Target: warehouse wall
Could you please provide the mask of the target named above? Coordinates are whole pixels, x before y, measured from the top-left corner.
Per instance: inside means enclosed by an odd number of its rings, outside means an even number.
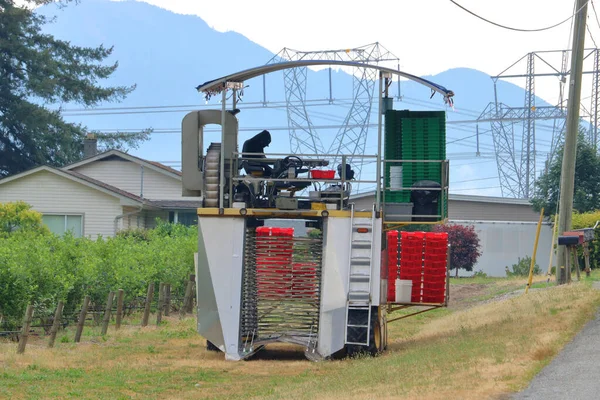
[[[480,240],[482,254],[472,272],[460,271],[460,276],[470,276],[475,272],[481,270],[490,276],[506,277],[505,267],[517,263],[519,257],[531,256],[534,246],[537,223],[529,222],[500,222],[478,221],[456,221],[451,222],[474,226]],[[547,273],[552,239],[552,225],[544,224],[541,229],[537,252],[536,261],[543,273]]]

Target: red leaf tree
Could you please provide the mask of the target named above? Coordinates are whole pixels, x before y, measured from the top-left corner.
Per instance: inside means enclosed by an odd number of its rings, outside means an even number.
[[[480,240],[473,226],[468,226],[455,224],[449,225],[434,225],[433,232],[447,232],[450,246],[450,267],[456,269],[456,276],[458,276],[459,267],[468,271],[472,271],[474,266],[481,255],[480,248]]]

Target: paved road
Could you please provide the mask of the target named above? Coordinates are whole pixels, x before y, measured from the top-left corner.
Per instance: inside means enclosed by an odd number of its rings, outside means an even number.
[[[594,320],[590,321],[571,343],[567,344],[561,353],[532,380],[528,388],[512,397],[515,400],[528,399],[539,400],[577,400],[600,399],[600,309]]]

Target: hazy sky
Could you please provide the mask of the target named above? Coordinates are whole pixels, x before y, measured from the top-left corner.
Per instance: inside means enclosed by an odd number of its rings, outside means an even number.
[[[454,67],[468,67],[477,69],[495,76],[528,52],[542,50],[561,50],[571,46],[569,39],[571,27],[570,21],[554,29],[537,33],[514,32],[491,25],[466,13],[448,0],[390,1],[375,1],[371,2],[348,0],[305,0],[293,3],[279,0],[229,0],[225,2],[189,0],[142,0],[179,13],[198,15],[217,31],[235,31],[275,53],[285,47],[300,50],[335,49],[360,46],[378,41],[401,59],[401,69],[416,75],[435,74]],[[476,13],[501,24],[528,29],[541,28],[560,22],[573,13],[574,1],[562,0],[507,0],[501,1],[455,0],[460,4]],[[547,78],[536,82],[537,93],[550,102],[557,101],[557,78]],[[589,26],[593,36],[600,44],[600,25],[596,21],[592,8],[588,7]],[[525,73],[525,63],[515,67],[514,73]],[[589,34],[586,40],[586,47],[593,47]],[[560,66],[560,57],[549,61]],[[542,69],[542,63],[538,62],[538,70]],[[523,86],[524,82],[513,81]]]

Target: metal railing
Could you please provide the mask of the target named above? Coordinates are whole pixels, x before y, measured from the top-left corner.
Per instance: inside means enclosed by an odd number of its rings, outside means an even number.
[[[411,223],[424,224],[439,224],[447,221],[448,215],[447,203],[449,194],[449,160],[382,160],[384,171],[388,171],[387,166],[404,168],[410,166],[416,169],[420,167],[424,170],[427,166],[430,173],[435,174],[436,168],[430,164],[439,164],[439,176],[427,177],[427,173],[423,171],[421,180],[429,180],[437,183],[440,187],[427,186],[415,187],[416,179],[409,183],[413,186],[405,186],[403,169],[400,178],[401,184],[398,186],[392,185],[392,180],[391,167],[389,173],[383,173],[382,202],[382,209],[384,217],[384,224],[395,224],[399,225]],[[411,203],[412,193],[416,191],[439,191],[440,193],[438,200],[438,214],[415,214],[412,212],[409,214],[393,214],[386,211],[386,207],[392,204],[404,204]],[[407,194],[408,201],[402,202],[388,202],[386,197],[390,192]],[[414,218],[423,219],[428,219],[423,221],[413,221]]]
[[[232,175],[229,185],[229,192],[231,197],[233,193],[233,187],[244,181],[249,182],[262,182],[267,184],[280,182],[293,183],[309,183],[308,187],[297,190],[300,194],[293,197],[298,199],[311,200],[323,200],[332,204],[339,204],[340,209],[344,209],[344,201],[350,198],[352,190],[352,184],[375,184],[379,190],[378,180],[346,179],[346,166],[353,164],[347,160],[377,160],[378,155],[356,155],[310,154],[264,153],[233,152]],[[250,162],[255,166],[262,164],[270,166],[288,156],[300,158],[303,164],[302,168],[307,170],[308,177],[284,177],[276,178],[269,176],[238,175],[245,162]],[[341,176],[337,175],[337,165],[329,167],[335,172],[334,178],[328,179],[311,177],[310,171],[321,167],[329,166],[329,160],[334,157],[341,158]],[[326,197],[315,198],[304,194],[311,185],[321,196],[325,193]],[[251,156],[260,156],[266,158],[256,158]],[[327,190],[321,190],[324,184]]]
[[[230,204],[233,204],[233,197],[234,187],[244,182],[249,183],[260,183],[273,185],[278,182],[292,183],[303,183],[297,190],[293,190],[293,185],[282,190],[289,189],[295,192],[294,199],[321,201],[339,205],[339,209],[345,209],[345,202],[350,199],[353,184],[375,184],[375,195],[376,211],[383,211],[384,218],[389,220],[388,224],[396,224],[417,223],[421,224],[442,223],[447,221],[448,215],[447,204],[449,192],[449,160],[381,160],[380,164],[375,166],[379,180],[357,179],[346,179],[346,166],[359,159],[377,164],[379,155],[367,155],[301,154],[232,152],[231,177],[229,184]],[[393,214],[392,210],[386,211],[386,206],[393,204],[402,204],[402,202],[390,202],[389,193],[408,193],[406,203],[410,203],[411,192],[424,191],[440,191],[438,200],[439,208],[438,214]],[[302,169],[308,169],[306,177],[292,176],[254,176],[250,174],[244,175],[240,174],[245,162],[250,162],[254,167],[262,165],[272,167],[279,161],[288,156],[300,158],[302,162]],[[411,166],[416,169],[423,168],[421,175],[423,179],[435,181],[440,187],[414,187],[414,178],[410,181],[411,186],[393,185],[391,173],[386,173],[388,166],[392,167],[396,166],[404,168]],[[321,167],[328,167],[335,175],[333,179],[313,178],[310,171]],[[329,160],[335,157],[341,158],[341,177],[337,173],[337,165],[329,166]],[[305,191],[311,187],[323,197],[312,197]],[[411,221],[415,218],[420,219],[428,219],[428,221]],[[431,164],[438,164],[437,168]]]

